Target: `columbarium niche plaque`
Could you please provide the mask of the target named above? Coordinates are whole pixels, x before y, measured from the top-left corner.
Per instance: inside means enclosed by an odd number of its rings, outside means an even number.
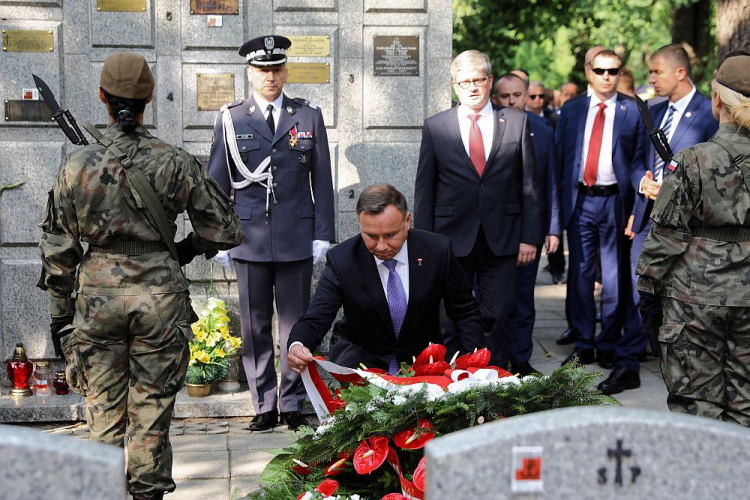
[[[147,7],[146,0],[97,0],[97,11],[106,12],[145,12]]]
[[[374,36],[374,76],[420,76],[419,64],[420,49],[418,36]]]
[[[289,35],[287,38],[291,39],[292,44],[287,51],[287,56],[294,57],[328,57],[330,54],[330,36],[326,35],[324,36],[302,35]]]
[[[5,100],[5,121],[12,121],[39,122],[50,122],[52,119],[52,114],[49,108],[45,102],[40,100]]]
[[[225,104],[235,101],[235,84],[234,86],[235,75],[231,73],[197,73],[197,107],[198,111],[213,111],[218,110]]]
[[[2,43],[3,51],[8,52],[49,52],[54,51],[54,36],[52,30],[8,30],[2,29]]]
[[[286,63],[288,74],[287,83],[320,84],[330,83],[330,65],[327,63]]]
[[[190,0],[190,14],[195,15],[239,15],[239,0]]]

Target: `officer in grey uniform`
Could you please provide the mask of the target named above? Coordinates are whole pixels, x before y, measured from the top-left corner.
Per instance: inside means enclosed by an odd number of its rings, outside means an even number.
[[[335,237],[333,191],[329,150],[326,131],[321,111],[304,99],[289,99],[282,90],[287,77],[286,52],[292,41],[282,36],[265,36],[248,41],[238,51],[250,63],[247,71],[252,90],[250,97],[223,106],[216,119],[208,169],[209,173],[227,193],[233,193],[236,212],[241,219],[245,237],[243,244],[231,250],[230,255],[235,265],[239,291],[243,348],[243,361],[257,415],[250,424],[249,430],[266,430],[278,424],[277,403],[281,413],[281,420],[293,430],[306,422],[300,413],[305,395],[299,376],[289,369],[286,353],[281,354],[281,387],[277,389],[272,322],[274,292],[279,319],[280,344],[286,346],[290,329],[309,307],[313,258],[320,261]]]

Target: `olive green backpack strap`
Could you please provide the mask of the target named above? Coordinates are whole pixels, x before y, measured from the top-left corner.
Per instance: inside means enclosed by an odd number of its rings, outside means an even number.
[[[88,122],[82,125],[99,143],[110,151],[118,160],[125,170],[127,178],[131,186],[134,197],[139,208],[145,207],[150,213],[162,238],[166,243],[173,258],[179,263],[177,249],[174,240],[170,236],[168,218],[158,197],[145,175],[139,168],[133,168],[133,161],[109,139],[103,136],[92,123]]]
[[[741,170],[745,183],[750,193],[750,163],[726,140],[720,137],[715,136],[710,139],[710,141],[716,143],[727,151],[732,158],[733,164]]]

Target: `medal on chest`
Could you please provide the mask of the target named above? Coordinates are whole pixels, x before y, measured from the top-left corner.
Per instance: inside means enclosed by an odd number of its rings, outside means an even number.
[[[290,137],[289,142],[289,146],[293,148],[298,146],[299,142],[298,134],[296,125],[294,126],[293,126],[289,133]]]

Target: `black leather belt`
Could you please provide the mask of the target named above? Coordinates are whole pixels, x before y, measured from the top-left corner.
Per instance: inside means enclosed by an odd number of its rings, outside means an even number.
[[[131,256],[137,256],[152,253],[170,251],[164,242],[138,241],[128,241],[126,242],[117,242],[102,246],[90,246],[88,250],[94,253],[121,254]]]
[[[691,227],[692,236],[726,242],[746,242],[750,241],[750,227],[733,226],[723,227]]]
[[[610,185],[604,186],[587,186],[582,183],[579,186],[579,194],[582,194],[588,196],[605,197],[614,195],[619,193],[619,188],[617,184]]]

